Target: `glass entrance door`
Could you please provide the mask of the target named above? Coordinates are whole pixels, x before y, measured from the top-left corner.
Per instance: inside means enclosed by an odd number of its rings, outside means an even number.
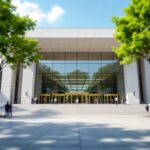
[[[108,104],[109,103],[113,103],[111,104],[115,103],[115,98],[119,99],[118,100],[118,103],[120,103],[119,94],[104,94],[104,103]]]
[[[77,98],[78,99],[78,103],[83,104],[93,104],[106,103],[108,102],[107,98],[108,98],[108,95],[106,98],[106,94],[105,96],[102,94],[98,94],[82,93],[68,93],[62,94],[54,93],[52,94],[40,94],[40,96],[37,103],[43,104],[50,103],[57,103],[61,104],[64,103],[62,104],[68,103],[72,104],[77,102]]]

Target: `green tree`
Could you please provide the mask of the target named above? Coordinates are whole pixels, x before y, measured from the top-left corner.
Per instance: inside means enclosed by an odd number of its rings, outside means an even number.
[[[120,17],[113,17],[113,21],[116,25],[116,31],[114,35],[120,44],[120,46],[114,48],[114,52],[116,53],[122,64],[126,63],[128,64],[142,57],[143,58],[147,60],[150,64],[150,0],[132,0],[131,4],[127,7],[129,8],[124,9],[125,15],[126,16]]]
[[[22,17],[21,17],[15,12],[16,8],[11,4],[11,0],[0,0],[0,71],[8,64],[13,68],[14,68],[19,64],[23,64],[24,67],[31,64],[33,62],[37,62],[40,57],[40,53],[39,55],[40,50],[37,46],[37,41],[29,38],[25,37],[25,33],[30,30],[33,30],[36,24],[35,22],[31,20],[28,16]]]

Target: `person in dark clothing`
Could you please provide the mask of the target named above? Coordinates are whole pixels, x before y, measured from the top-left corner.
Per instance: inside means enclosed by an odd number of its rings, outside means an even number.
[[[5,105],[5,117],[8,118],[9,118],[10,109],[10,105],[8,101]]]
[[[149,113],[149,105],[148,103],[145,107],[147,113],[148,111]]]
[[[9,117],[13,118],[12,117],[12,103],[10,103],[9,106]]]

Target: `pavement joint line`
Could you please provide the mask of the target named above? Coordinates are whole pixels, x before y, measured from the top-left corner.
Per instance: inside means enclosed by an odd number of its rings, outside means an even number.
[[[150,145],[150,127],[150,121],[149,114],[145,113],[145,110],[140,106],[132,110],[132,107],[127,107],[123,114],[121,109],[116,110],[118,111],[113,112],[113,110],[107,110],[107,106],[105,109],[99,111],[92,106],[92,109],[88,107],[85,109],[79,106],[75,108],[71,109],[64,109],[68,107],[68,106],[58,109],[61,107],[56,107],[52,109],[47,106],[40,108],[41,106],[34,106],[37,108],[31,111],[30,112],[30,107],[23,112],[23,106],[17,106],[16,111],[14,114],[17,118],[7,119],[0,118],[0,132],[4,130],[2,139],[5,143],[0,146],[3,146],[4,150],[8,149],[7,144],[7,140],[12,139],[12,143],[11,146],[18,146],[18,149],[26,150],[31,148],[34,150],[41,150],[43,145],[43,148],[66,150],[87,150],[114,150],[118,149],[119,150],[123,149],[127,150],[130,149],[135,150],[139,148],[148,150]],[[47,142],[50,142],[54,140],[54,143],[43,144],[37,143],[46,140],[51,140]],[[9,137],[9,133],[4,131],[9,129],[11,130],[14,137]],[[24,134],[28,134],[31,136],[28,138],[18,138]],[[21,143],[17,143],[17,138],[18,140]],[[120,115],[116,114],[120,111]],[[129,143],[128,140],[132,140]],[[23,141],[25,139],[28,141]],[[22,117],[20,114],[21,111]],[[131,114],[131,110],[133,111]],[[106,112],[107,113],[101,113]]]

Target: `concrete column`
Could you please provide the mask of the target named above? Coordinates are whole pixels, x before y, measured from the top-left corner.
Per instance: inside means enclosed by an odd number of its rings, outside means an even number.
[[[22,78],[22,84],[21,99],[21,103],[24,104],[31,104],[31,99],[33,98],[34,94],[35,80],[36,68],[36,64],[33,64],[29,66],[28,67],[23,69]]]
[[[11,87],[12,73],[12,69],[8,66],[7,66],[3,69],[2,74],[2,80],[1,84],[0,97],[0,103],[7,103],[5,102],[10,101],[11,95]]]
[[[20,67],[19,74],[19,79],[18,92],[18,102],[20,105],[21,101],[21,97],[22,85],[22,80],[23,82],[22,77],[23,69],[22,65],[20,66],[18,67]]]
[[[128,105],[129,104],[139,104],[140,102],[140,92],[139,83],[138,68],[136,61],[135,63],[133,63],[129,65],[124,65],[124,77],[125,89],[125,93]]]
[[[144,100],[146,103],[150,103],[150,65],[147,61],[143,60],[141,68],[142,77],[143,93]]]
[[[13,104],[15,100],[15,94],[16,86],[15,82],[16,84],[16,69],[14,69],[13,71],[12,69],[11,82],[11,91],[10,95],[12,99]]]

